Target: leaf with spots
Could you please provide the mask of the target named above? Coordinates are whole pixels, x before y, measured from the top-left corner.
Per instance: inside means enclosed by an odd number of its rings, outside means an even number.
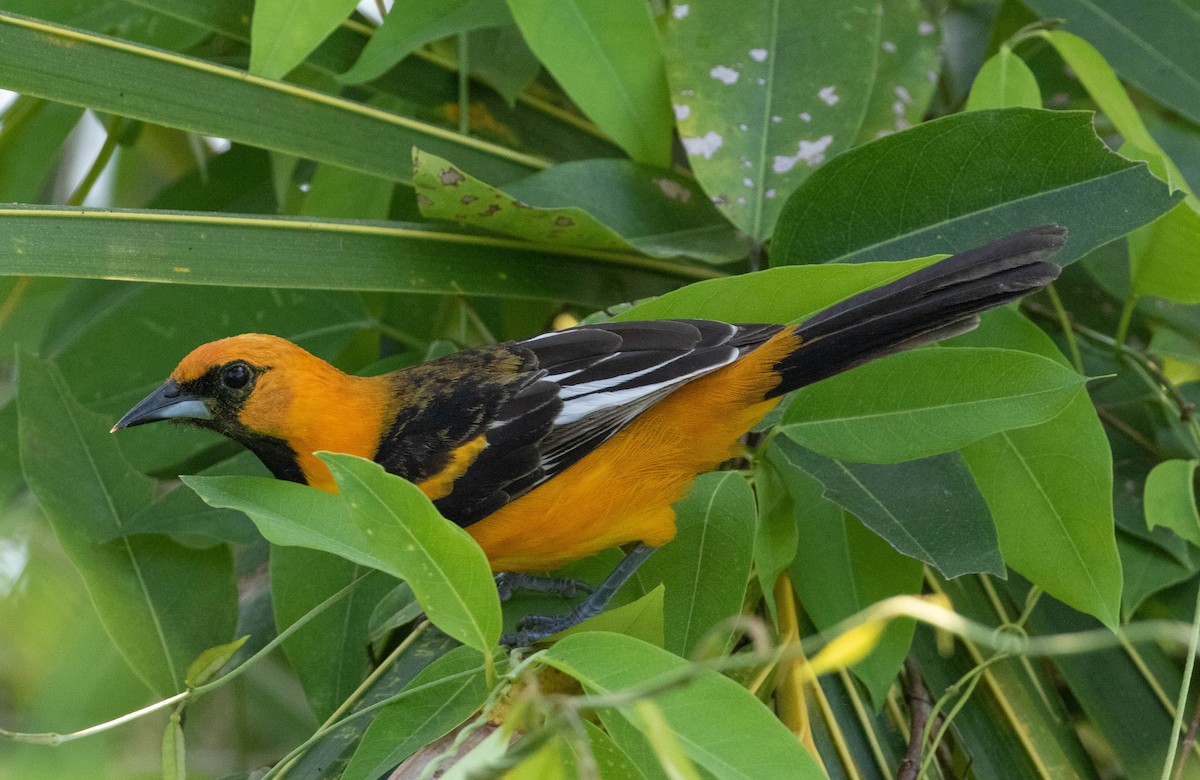
[[[882,16],[878,58],[871,96],[856,143],[860,144],[917,124],[922,120],[934,95],[940,63],[938,30],[919,0],[881,0]]]
[[[698,179],[726,216],[743,231],[760,241],[770,235],[784,200],[820,163],[855,144],[868,109],[879,55],[881,18],[876,12],[877,3],[860,0],[834,4],[813,0],[747,0],[732,14],[727,4],[716,0],[673,4],[666,18],[667,70],[679,133]]]
[[[744,256],[744,244],[693,182],[669,171],[624,160],[593,160],[562,164],[508,186],[503,191],[473,177],[445,159],[414,148],[414,178],[419,208],[424,216],[486,229],[540,243],[641,253],[658,257],[688,256],[721,262]]]

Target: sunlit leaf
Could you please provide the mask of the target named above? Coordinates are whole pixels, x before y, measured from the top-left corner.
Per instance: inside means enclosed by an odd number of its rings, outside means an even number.
[[[1002,46],[998,52],[986,61],[973,83],[966,107],[967,111],[1012,107],[1041,108],[1042,102],[1040,90],[1035,76],[1022,59],[1007,46]]]

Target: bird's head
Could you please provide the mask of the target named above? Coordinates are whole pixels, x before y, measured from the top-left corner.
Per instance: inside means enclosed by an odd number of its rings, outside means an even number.
[[[163,420],[193,424],[220,432],[252,450],[277,477],[332,489],[333,482],[327,468],[312,454],[321,449],[370,457],[376,449],[393,396],[386,379],[352,377],[283,338],[259,334],[245,334],[200,345],[182,360],[164,384],[132,408],[113,426],[112,431]]]
[[[297,391],[321,384],[324,376],[341,375],[336,369],[285,339],[264,334],[245,334],[200,345],[181,361],[164,384],[136,405],[116,423],[112,431],[158,421],[167,420],[199,425],[239,439],[247,432],[263,435],[285,437],[292,432],[288,427],[289,411]]]

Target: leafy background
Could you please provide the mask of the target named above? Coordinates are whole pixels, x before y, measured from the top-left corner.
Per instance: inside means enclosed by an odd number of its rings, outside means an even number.
[[[380,777],[405,760],[409,778],[438,762],[455,776],[647,778],[1187,777],[1200,775],[1191,660],[1200,631],[1196,467],[1200,460],[1200,202],[1188,183],[1200,180],[1200,5],[1193,0],[959,0],[749,0],[740,4],[627,0],[235,0],[0,0],[0,402],[0,777]],[[500,605],[480,550],[409,485],[356,458],[327,455],[340,496],[269,480],[253,458],[205,431],[148,427],[109,436],[108,426],[200,342],[249,330],[280,334],[349,371],[373,373],[587,319],[681,317],[793,323],[846,296],[1004,234],[1049,221],[1071,229],[1054,289],[986,316],[976,332],[861,368],[795,393],[726,470],[702,477],[678,509],[680,534],[645,565],[609,611],[537,654],[507,654],[495,642],[520,614],[565,610],[559,598],[522,594]],[[597,582],[621,556],[611,550],[564,573]]]

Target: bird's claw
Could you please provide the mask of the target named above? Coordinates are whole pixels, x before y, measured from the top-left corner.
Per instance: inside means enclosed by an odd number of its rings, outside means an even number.
[[[515,572],[500,572],[495,578],[500,600],[507,601],[518,591],[524,591],[556,594],[565,598],[573,598],[582,594],[590,594],[594,589],[587,583],[577,579],[548,577]]]

